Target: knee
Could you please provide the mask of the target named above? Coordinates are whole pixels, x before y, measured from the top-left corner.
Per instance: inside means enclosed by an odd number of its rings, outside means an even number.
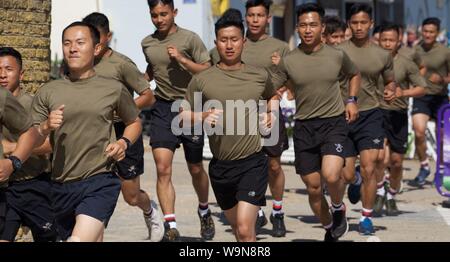
[[[339,182],[341,178],[339,175],[329,175],[325,177],[326,183],[330,184],[334,184]]]
[[[254,238],[254,228],[250,227],[249,225],[243,224],[238,224],[237,228],[236,230],[239,241],[244,242],[248,242],[253,240]]]
[[[278,176],[281,171],[281,166],[279,162],[277,161],[271,161],[269,167],[269,174],[271,175]]]
[[[193,177],[197,177],[202,176],[205,172],[204,167],[203,169],[203,164],[190,164],[188,168],[190,173]]]
[[[398,169],[402,169],[403,165],[402,160],[400,159],[394,158],[396,159],[392,159],[391,162],[391,168]]]
[[[322,192],[322,188],[321,185],[309,185],[308,184],[307,189],[309,196],[321,196]]]
[[[156,165],[157,172],[158,176],[158,178],[163,177],[171,176],[170,175],[172,170],[171,165],[163,164],[160,163]]]
[[[415,130],[415,136],[416,140],[420,140],[418,141],[424,140],[426,136],[425,134],[425,130],[421,130],[421,129],[419,130]]]
[[[366,177],[367,178],[374,176],[375,165],[371,163],[372,164],[361,165],[361,175]]]
[[[130,194],[123,194],[123,197],[126,203],[129,205],[134,207],[138,205],[139,201],[139,195],[134,193]]]

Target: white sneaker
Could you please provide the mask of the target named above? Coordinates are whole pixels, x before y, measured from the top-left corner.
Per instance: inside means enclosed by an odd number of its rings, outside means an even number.
[[[144,213],[144,219],[149,232],[149,235],[148,240],[149,238],[151,242],[160,242],[162,239],[164,235],[164,225],[158,210],[157,209],[157,205],[152,199],[151,204],[151,205],[153,209],[152,215],[147,217]]]

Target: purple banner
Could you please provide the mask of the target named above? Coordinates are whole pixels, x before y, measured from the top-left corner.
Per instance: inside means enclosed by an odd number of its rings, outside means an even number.
[[[450,110],[445,110],[444,113],[444,120],[443,118],[444,124],[444,136],[442,141],[443,145],[443,163],[445,167],[443,176],[448,176],[450,173]]]

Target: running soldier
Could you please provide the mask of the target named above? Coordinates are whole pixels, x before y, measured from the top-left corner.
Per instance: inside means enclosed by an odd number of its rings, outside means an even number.
[[[379,101],[377,93],[379,77],[383,77],[385,89],[384,94],[384,99],[389,102],[395,98],[395,83],[392,57],[390,53],[371,42],[369,32],[374,23],[372,19],[372,9],[368,4],[358,3],[351,7],[348,18],[348,23],[353,33],[352,39],[343,43],[337,47],[345,52],[360,71],[362,79],[360,97],[347,97],[348,80],[342,81],[343,99],[350,103],[358,103],[360,114],[359,119],[350,125],[350,131],[346,146],[346,166],[343,173],[345,181],[350,184],[348,195],[351,203],[355,204],[360,200],[362,192],[362,214],[359,225],[359,233],[366,235],[375,234],[372,221],[373,209],[377,187],[375,169],[379,153],[383,149],[385,134],[383,127],[383,115],[379,107]],[[355,162],[359,154],[361,162],[360,172],[355,172]]]
[[[419,173],[416,177],[409,185],[421,188],[426,182],[426,178],[431,174],[430,165],[427,154],[426,132],[428,121],[437,119],[437,113],[441,106],[449,103],[448,92],[447,87],[450,82],[450,50],[436,41],[439,34],[441,26],[441,21],[437,18],[428,18],[423,21],[422,28],[422,36],[423,40],[421,44],[415,47],[416,51],[422,59],[426,68],[424,76],[427,81],[426,95],[420,98],[414,99],[413,110],[413,126],[415,134],[415,140],[416,152],[421,163],[421,167]],[[440,128],[440,123],[437,123],[437,128]]]
[[[165,232],[163,241],[178,241],[180,236],[177,227],[175,213],[175,190],[172,183],[172,162],[175,151],[182,143],[189,171],[192,177],[193,185],[198,197],[199,203],[197,212],[200,218],[201,228],[200,233],[203,239],[212,240],[215,234],[215,229],[208,204],[209,180],[203,166],[203,153],[204,139],[203,135],[184,135],[178,136],[173,133],[171,129],[172,120],[177,116],[178,112],[172,112],[171,108],[174,101],[185,98],[187,86],[193,75],[210,67],[210,60],[208,52],[201,40],[196,34],[180,27],[174,22],[178,11],[174,6],[173,0],[148,0],[151,18],[157,30],[142,41],[143,51],[148,64],[147,73],[148,80],[155,80],[157,87],[155,91],[156,101],[151,109],[150,142],[157,169],[157,192],[165,222]]]
[[[94,60],[101,50],[100,43],[100,34],[96,28],[84,22],[74,22],[63,30],[62,37],[64,60],[68,70],[67,78],[50,82],[41,88],[34,99],[32,109],[33,120],[43,138],[50,136],[53,155],[52,160],[52,198],[58,232],[62,240],[77,242],[94,242],[103,240],[103,233],[114,211],[121,188],[121,182],[114,172],[114,162],[123,160],[127,149],[137,140],[141,133],[141,123],[138,116],[139,112],[129,92],[120,82],[95,75]],[[117,141],[113,130],[115,112],[126,125],[123,137]]]
[[[133,96],[135,92],[139,95],[135,100],[136,105],[140,110],[153,104],[155,100],[149,84],[137,67],[129,58],[110,48],[109,46],[112,36],[109,25],[109,20],[104,14],[98,13],[92,13],[84,18],[83,21],[96,27],[100,33],[100,42],[101,50],[95,61],[95,70],[98,75],[106,78],[110,78],[121,82]],[[144,172],[144,148],[142,134],[136,142],[127,150],[125,159],[117,163],[117,173],[122,180],[121,189],[124,199],[129,205],[139,207],[143,212],[144,220],[148,229],[149,239],[153,242],[157,242],[161,241],[164,233],[164,226],[161,218],[157,210],[152,207],[149,195],[140,187],[140,177]],[[114,126],[117,140],[122,137],[125,127],[123,121],[116,119]]]
[[[216,46],[221,60],[212,67],[194,76],[189,85],[186,97],[190,105],[190,109],[186,108],[181,114],[185,120],[195,122],[205,122],[205,129],[212,128],[216,133],[209,134],[210,147],[214,157],[210,163],[209,170],[212,185],[218,204],[224,211],[238,242],[256,242],[256,232],[255,228],[258,209],[266,204],[265,194],[268,183],[268,160],[266,155],[262,150],[262,145],[260,131],[256,123],[258,118],[258,106],[261,99],[268,100],[270,104],[273,99],[279,99],[273,87],[269,73],[261,67],[256,67],[243,63],[241,58],[245,41],[243,19],[227,12],[215,25],[216,39]],[[198,103],[205,106],[204,113],[190,110]],[[206,106],[213,100],[217,102],[213,104],[215,109]],[[236,134],[235,126],[240,131],[240,124],[244,132]],[[203,97],[206,101],[196,101],[196,97]],[[276,112],[279,108],[278,104],[273,107]],[[241,100],[242,107],[238,106]]]
[[[384,118],[384,127],[386,134],[385,148],[383,153],[386,159],[381,166],[377,178],[378,188],[374,208],[374,213],[380,215],[384,204],[386,205],[386,216],[395,216],[400,213],[395,200],[395,196],[399,191],[401,186],[403,173],[403,158],[407,150],[408,130],[408,97],[420,97],[425,95],[425,88],[427,85],[424,78],[420,74],[419,69],[414,62],[398,53],[401,43],[400,30],[398,26],[393,24],[384,24],[380,30],[380,46],[391,53],[394,59],[394,64],[395,80],[397,85],[396,92],[396,100],[391,103],[380,101],[380,106],[382,110]],[[387,191],[385,188],[384,170],[389,166],[389,178]]]
[[[51,204],[50,194],[51,188],[49,177],[50,162],[47,155],[52,152],[48,140],[43,145],[33,150],[33,153],[28,160],[24,162],[22,168],[10,176],[6,193],[7,212],[5,218],[5,229],[0,236],[0,241],[14,242],[21,224],[31,229],[34,242],[53,242],[57,240],[57,235],[54,223],[54,213]],[[31,108],[33,97],[20,89],[20,83],[23,77],[22,56],[18,51],[10,47],[4,47],[0,49],[0,72],[4,78],[1,82],[3,87],[10,91],[20,104],[27,110],[28,116],[31,116]],[[16,149],[18,136],[12,133],[5,127],[2,133],[3,156],[8,156]]]
[[[300,6],[297,12],[298,23],[297,30],[302,42],[299,47],[287,55],[281,62],[279,66],[280,73],[274,76],[283,78],[276,80],[286,84],[287,79],[292,83],[290,87],[295,95],[297,108],[295,118],[294,142],[296,171],[306,185],[309,197],[309,202],[312,210],[326,230],[325,241],[336,241],[348,231],[348,225],[346,215],[346,208],[343,202],[344,193],[341,189],[343,185],[341,174],[345,161],[345,144],[348,132],[348,123],[352,123],[358,118],[358,109],[354,101],[350,100],[345,106],[341,98],[339,77],[344,76],[349,79],[348,96],[352,98],[357,96],[361,79],[358,70],[347,55],[342,51],[321,43],[322,34],[325,29],[323,17],[325,12],[323,8],[316,4],[308,3]],[[322,191],[322,179],[326,184],[331,200],[331,211]]]

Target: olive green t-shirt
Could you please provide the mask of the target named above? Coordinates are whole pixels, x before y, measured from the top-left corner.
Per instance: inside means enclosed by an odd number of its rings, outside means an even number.
[[[423,64],[423,61],[421,57],[416,51],[415,49],[408,47],[403,45],[398,51],[398,55],[399,54],[403,56],[412,61],[419,67]]]
[[[447,86],[445,83],[441,84],[435,84],[428,80],[433,73],[439,74],[442,77],[446,77],[450,71],[450,50],[446,47],[440,44],[436,43],[430,50],[426,51],[421,44],[416,46],[416,50],[419,55],[422,59],[427,70],[426,76],[425,77],[428,84],[427,95],[447,95]]]
[[[47,119],[51,111],[55,110],[62,105],[65,105],[63,123],[61,127],[50,133],[50,142],[53,148],[52,171],[52,179],[58,182],[80,181],[100,173],[110,172],[114,161],[106,157],[105,152],[107,146],[116,141],[113,127],[114,111],[125,122],[133,122],[138,116],[139,112],[129,92],[120,82],[98,76],[72,82],[67,79],[58,80],[50,82],[41,88],[35,97],[32,107],[32,113],[34,124],[39,124]]]
[[[0,128],[2,134],[4,129],[4,128],[8,129],[11,133],[19,135],[19,136],[27,131],[32,125],[32,121],[30,116],[27,111],[8,90],[4,88],[0,88],[0,118],[1,124]],[[0,159],[4,159],[3,149],[2,145],[0,143]],[[8,182],[0,182],[0,188],[5,188]]]
[[[364,47],[358,47],[350,40],[344,42],[337,47],[345,52],[356,66],[360,72],[362,78],[360,90],[358,95],[359,99],[358,104],[360,111],[367,111],[379,107],[379,99],[377,90],[379,77],[381,76],[385,81],[389,79],[394,79],[394,72],[392,55],[387,51],[376,45],[371,43]],[[341,81],[342,94],[344,101],[348,96],[348,89],[349,83],[348,78],[343,78]]]
[[[210,61],[210,56],[204,44],[196,33],[177,27],[177,31],[164,38],[159,37],[157,32],[146,37],[142,42],[142,48],[148,64],[152,67],[156,84],[155,96],[166,101],[173,101],[184,98],[187,86],[192,78],[192,74],[175,60],[169,57],[167,49],[167,45],[174,45],[182,55],[196,63],[202,64]]]
[[[306,53],[300,48],[295,49],[283,58],[278,68],[280,73],[276,74],[275,78],[282,77],[273,81],[275,86],[279,86],[289,79],[294,86],[296,109],[295,119],[301,120],[305,120],[317,118],[327,118],[339,116],[344,113],[345,107],[340,92],[340,85],[339,80],[342,74],[350,78],[359,73],[357,69],[345,52],[323,44],[318,51],[311,53]]]
[[[48,156],[42,155],[31,155],[28,160],[23,163],[22,169],[16,172],[10,177],[9,181],[23,181],[35,178],[36,177],[47,171],[48,172],[50,168],[50,162]],[[27,112],[30,117],[33,98],[29,93],[21,92],[17,97],[17,101],[24,107]],[[19,138],[19,134],[12,134],[7,128],[3,128],[3,138],[11,142],[17,142]]]
[[[394,59],[394,65],[395,79],[397,86],[405,90],[417,86],[426,87],[427,85],[426,81],[420,74],[418,66],[414,62],[408,58],[402,55],[398,54]],[[408,98],[396,98],[392,103],[388,103],[383,99],[384,93],[384,87],[382,79],[380,78],[379,92],[380,102],[380,107],[387,110],[408,110]]]
[[[142,94],[145,90],[150,89],[150,84],[144,77],[135,64],[131,59],[124,55],[116,51],[112,50],[111,56],[106,56],[96,63],[95,68],[96,74],[103,77],[112,79],[116,80],[120,82],[127,88],[132,96],[135,92],[138,94]]]
[[[194,93],[201,92],[203,97],[203,104],[210,100],[216,100],[221,104],[224,111],[223,116],[223,129],[224,135],[213,135],[209,137],[209,141],[212,154],[216,159],[223,160],[239,160],[261,151],[261,136],[259,130],[257,117],[258,115],[258,106],[260,100],[268,100],[276,94],[268,73],[265,69],[243,64],[241,68],[237,70],[225,70],[221,69],[216,65],[194,76],[189,85],[186,98],[194,109]],[[252,107],[250,105],[244,112],[239,110],[244,110],[242,106],[233,107],[230,103],[227,108],[227,101],[241,101],[243,106],[245,103],[256,105]],[[227,110],[234,113],[234,129],[227,125]],[[244,134],[237,132],[237,125],[242,124],[245,120],[245,130]],[[232,132],[227,134],[227,128],[231,129]],[[243,121],[238,121],[241,116]],[[250,121],[250,116],[254,121]]]

